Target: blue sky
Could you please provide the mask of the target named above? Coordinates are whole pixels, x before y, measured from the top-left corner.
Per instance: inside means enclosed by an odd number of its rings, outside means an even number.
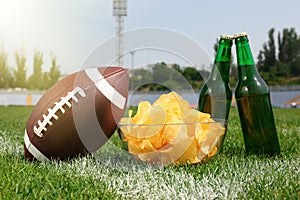
[[[63,73],[69,73],[79,70],[81,65],[95,47],[115,34],[115,19],[112,15],[112,0],[31,0],[0,0],[0,43],[9,55],[9,64],[15,68],[14,55],[16,50],[23,51],[28,60],[26,66],[30,74],[31,72],[32,59],[35,49],[44,52],[44,70],[48,70],[50,66],[50,52],[54,53]],[[268,39],[267,33],[270,28],[274,27],[276,31],[280,31],[284,28],[294,27],[300,34],[300,1],[296,0],[281,1],[277,0],[257,0],[247,1],[243,0],[209,1],[192,0],[188,1],[178,0],[128,0],[128,15],[125,19],[125,31],[146,27],[157,27],[176,31],[191,38],[201,45],[212,59],[214,54],[213,45],[220,34],[233,34],[246,31],[249,35],[252,49],[255,59],[264,42]],[[155,62],[155,60],[149,60],[143,55],[144,62]],[[137,62],[140,55],[135,55]]]

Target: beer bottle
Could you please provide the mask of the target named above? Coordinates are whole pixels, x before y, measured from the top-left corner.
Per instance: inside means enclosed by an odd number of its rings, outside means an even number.
[[[231,49],[233,42],[233,37],[226,35],[221,35],[220,38],[218,48],[210,76],[208,78],[201,88],[199,96],[198,109],[200,112],[210,113],[212,118],[218,119],[227,120],[231,104],[232,96],[232,91],[229,85],[229,75],[231,56]]]
[[[236,46],[238,70],[238,83],[235,92],[235,96],[238,108],[239,115],[243,133],[246,152],[251,154],[255,154],[278,155],[280,154],[280,147],[279,143],[273,115],[272,106],[270,99],[270,94],[268,86],[259,74],[256,68],[248,41],[249,41],[246,33],[241,33],[234,36]]]

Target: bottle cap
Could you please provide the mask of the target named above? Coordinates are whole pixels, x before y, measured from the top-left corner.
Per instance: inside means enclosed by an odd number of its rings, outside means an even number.
[[[249,35],[245,32],[240,32],[242,33],[235,34],[233,37],[234,39],[240,37],[244,36],[248,36]]]
[[[221,39],[226,39],[233,40],[233,36],[222,34],[220,36]]]

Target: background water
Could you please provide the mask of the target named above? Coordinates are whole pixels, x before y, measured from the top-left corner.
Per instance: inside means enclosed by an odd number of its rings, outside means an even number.
[[[27,105],[28,101],[28,99],[31,95],[31,103],[32,105],[36,105],[36,104],[42,95],[40,92],[40,94],[30,94],[30,92],[23,93],[19,93],[15,94],[10,92],[0,92],[0,105]],[[276,107],[290,107],[290,105],[285,105],[286,102],[295,97],[300,95],[300,90],[296,90],[298,91],[275,91],[271,92],[271,97],[272,105]],[[152,103],[162,94],[168,92],[154,92],[150,91],[152,92],[130,92],[129,95],[128,101],[128,105],[137,106],[139,101],[145,100],[149,101]],[[198,97],[199,93],[191,91],[177,91],[182,97],[188,101],[191,105],[196,106],[198,102]],[[300,98],[297,100],[295,101],[300,101]],[[300,105],[297,106],[300,108]]]

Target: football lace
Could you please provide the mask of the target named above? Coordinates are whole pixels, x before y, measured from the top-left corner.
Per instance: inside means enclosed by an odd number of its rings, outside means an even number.
[[[48,113],[46,116],[44,113],[43,117],[43,121],[39,120],[38,121],[38,127],[36,126],[35,125],[33,129],[35,133],[35,134],[40,137],[43,137],[43,131],[47,131],[46,125],[48,124],[51,126],[53,125],[53,121],[52,123],[51,120],[53,117],[56,121],[59,118],[56,113],[60,110],[63,115],[65,113],[65,109],[62,107],[65,105],[67,105],[69,109],[72,105],[70,102],[71,98],[74,102],[78,103],[78,98],[74,95],[78,94],[82,97],[85,97],[86,95],[84,91],[79,87],[76,87],[64,97],[61,97],[61,100],[58,102],[54,102],[55,106],[51,109],[51,108],[48,109]]]

